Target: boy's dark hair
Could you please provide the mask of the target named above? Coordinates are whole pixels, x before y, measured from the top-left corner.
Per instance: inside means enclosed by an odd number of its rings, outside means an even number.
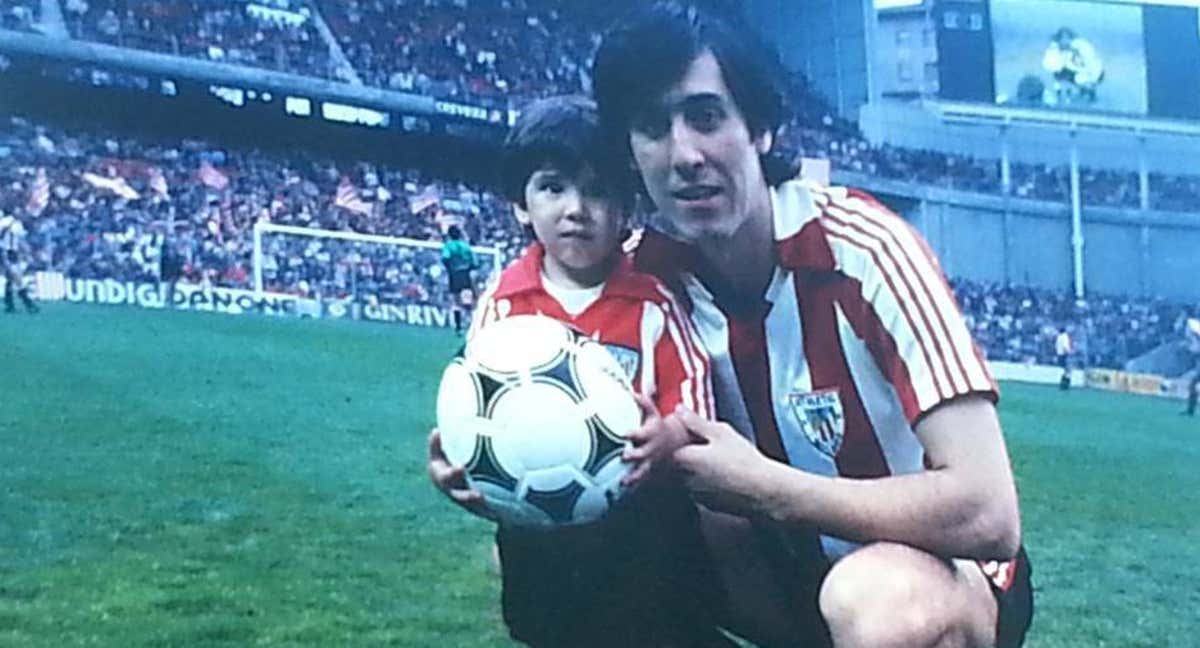
[[[651,4],[634,8],[608,29],[597,52],[593,70],[594,90],[604,129],[609,139],[627,144],[631,125],[636,117],[647,110],[672,85],[682,78],[690,65],[702,52],[711,51],[720,66],[724,79],[754,138],[770,131],[774,136],[787,119],[785,73],[777,53],[748,22],[739,3],[729,0],[660,0]],[[796,170],[790,162],[769,152],[761,158],[766,179],[772,186],[794,176]]]
[[[501,189],[506,200],[526,208],[525,189],[529,178],[541,168],[551,165],[566,175],[574,177],[586,166],[590,167],[607,194],[617,201],[627,214],[631,209],[633,197],[633,174],[619,148],[602,136],[596,104],[590,99],[575,95],[559,95],[538,100],[526,105],[505,139],[500,172]]]
[[[456,225],[450,225],[447,230],[446,235],[449,239],[456,240],[461,240],[463,236],[462,230]]]

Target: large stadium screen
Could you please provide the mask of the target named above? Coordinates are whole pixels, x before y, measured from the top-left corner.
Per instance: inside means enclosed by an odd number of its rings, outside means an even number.
[[[997,104],[1142,114],[1149,112],[1146,40],[1144,32],[1143,7],[1137,4],[1082,2],[1071,0],[992,0],[990,9],[994,55],[994,91]]]
[[[1200,4],[1192,0],[1189,6],[1146,5],[1143,10],[1147,61],[1149,105],[1151,115],[1173,118],[1200,119],[1200,10],[1195,5]]]

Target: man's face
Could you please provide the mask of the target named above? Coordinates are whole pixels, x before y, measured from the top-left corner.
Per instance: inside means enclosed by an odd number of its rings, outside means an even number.
[[[769,150],[772,142],[769,132],[753,137],[725,82],[717,59],[707,50],[694,59],[684,74],[659,100],[643,113],[635,116],[631,125],[630,142],[633,155],[650,196],[661,214],[670,220],[682,235],[689,240],[729,237],[757,212],[769,215],[769,196],[758,157]]]
[[[514,207],[519,223],[532,227],[537,238],[545,249],[545,270],[552,279],[559,279],[564,272],[571,277],[594,276],[600,281],[604,279],[619,248],[624,215],[619,202],[601,187],[593,171],[586,167],[575,175],[569,175],[550,164],[532,173],[524,188],[525,208]]]

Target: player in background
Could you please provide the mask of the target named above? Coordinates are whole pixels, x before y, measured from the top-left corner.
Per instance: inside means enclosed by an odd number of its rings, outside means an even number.
[[[1081,37],[1068,27],[1062,27],[1053,36],[1043,56],[1043,67],[1053,76],[1056,103],[1062,106],[1077,100],[1090,104],[1095,103],[1097,99],[1097,88],[1104,78],[1105,74],[1103,63],[1095,48],[1088,40]]]
[[[659,411],[670,412],[681,405],[708,417],[714,412],[706,358],[683,311],[662,284],[652,276],[636,272],[621,246],[634,197],[631,172],[600,138],[595,104],[583,97],[551,97],[527,105],[505,141],[501,183],[517,220],[536,241],[488,287],[481,299],[468,337],[503,317],[538,313],[564,322],[603,343],[625,369],[646,415],[643,427],[629,435],[636,446],[624,457],[635,464],[627,483],[638,483],[601,522],[583,527],[547,531],[499,527],[496,536],[501,561],[503,615],[513,638],[534,646],[729,646],[715,626],[712,582],[695,507],[678,482],[653,467],[688,439],[682,427],[665,431]],[[436,430],[430,439],[430,472],[435,484],[452,499],[474,513],[490,517],[480,495],[467,487],[461,470],[447,465]]]
[[[1187,386],[1187,404],[1183,414],[1190,416],[1195,416],[1198,400],[1200,400],[1200,316],[1188,318],[1185,325],[1185,348],[1191,356],[1193,367],[1192,374]]]
[[[1058,365],[1062,368],[1063,373],[1060,379],[1060,390],[1064,391],[1069,390],[1071,382],[1071,373],[1070,358],[1074,351],[1073,341],[1066,325],[1061,325],[1055,340],[1055,352]]]
[[[179,242],[173,234],[169,234],[164,238],[161,248],[159,259],[159,292],[162,297],[165,308],[171,309],[175,308],[175,299],[177,285],[183,274],[186,258]]]
[[[4,300],[6,313],[15,313],[14,295],[19,296],[27,311],[32,314],[39,311],[30,294],[30,288],[25,276],[26,265],[24,259],[27,252],[26,231],[22,222],[16,216],[0,213],[0,267],[6,280]]]
[[[447,271],[453,318],[456,333],[462,333],[474,301],[474,287],[472,279],[472,272],[477,266],[475,255],[466,241],[460,228],[456,225],[451,225],[446,232],[446,237],[441,254],[441,260]]]
[[[787,119],[779,60],[735,7],[715,8],[715,0],[666,0],[638,7],[603,36],[592,75],[603,122],[612,140],[625,143],[658,212],[652,222],[667,233],[647,231],[636,253],[636,265],[666,279],[691,306],[691,317],[710,354],[720,422],[705,421],[682,409],[674,414],[696,439],[672,456],[695,500],[706,507],[704,528],[725,588],[724,626],[760,645],[905,647],[1018,646],[1029,624],[1032,607],[1028,565],[1021,550],[1017,494],[995,406],[998,391],[929,247],[908,224],[863,192],[790,180],[795,171],[771,157],[775,133]]]

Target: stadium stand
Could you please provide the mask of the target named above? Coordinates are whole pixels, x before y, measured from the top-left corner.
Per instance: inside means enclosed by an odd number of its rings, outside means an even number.
[[[184,252],[187,279],[230,287],[251,287],[251,234],[255,221],[435,240],[447,222],[460,222],[473,242],[497,247],[507,259],[525,243],[502,200],[481,185],[431,176],[428,169],[339,162],[310,153],[235,150],[198,140],[150,143],[96,132],[66,131],[20,117],[0,126],[0,205],[27,210],[38,183],[49,189],[30,239],[35,247],[34,269],[55,269],[76,277],[152,281],[163,244],[174,244]],[[62,0],[62,19],[73,38],[343,81],[503,108],[518,107],[529,98],[564,92],[585,92],[598,28],[629,2],[573,5],[547,0],[507,0],[485,9],[457,0],[280,0],[259,4],[227,0]],[[1069,293],[959,281],[954,284],[973,331],[991,359],[1052,362],[1054,333],[1061,324],[1072,325],[1085,363],[1117,368],[1177,333],[1182,306],[1164,301],[1098,297],[1079,303]],[[795,118],[784,130],[778,144],[792,155],[830,159],[834,168],[915,184],[983,194],[1002,194],[1000,161],[869,143],[852,123],[842,120],[798,73],[790,84]],[[441,302],[446,298],[434,257],[380,248],[369,252],[338,242],[279,238],[268,242],[265,274],[270,290],[300,294],[393,293],[411,300]],[[1080,179],[1083,204],[1133,209],[1141,207],[1137,173],[1083,168]],[[1013,197],[1062,203],[1071,199],[1068,167],[1013,163],[1010,190]],[[1149,175],[1151,209],[1187,212],[1200,202],[1200,176]],[[38,0],[0,0],[0,19],[4,28],[38,32],[42,8]]]
[[[0,0],[0,28],[24,31],[34,31],[33,25],[41,19],[41,4],[39,0]]]
[[[626,0],[603,3],[566,4],[549,0],[510,0],[487,6],[469,6],[460,0],[320,0],[313,5],[303,0],[278,0],[271,11],[251,10],[262,5],[232,0],[90,0],[65,0],[62,6],[71,34],[80,39],[340,80],[360,79],[366,85],[495,107],[518,107],[530,98],[567,92],[585,92],[590,86],[590,56],[599,38],[598,29],[630,3]],[[871,145],[848,123],[831,118],[832,110],[797,76],[793,103],[801,112],[782,141],[790,149],[812,157],[829,157],[837,168],[957,190],[995,194],[1002,193],[999,160]],[[1084,168],[1081,179],[1081,199],[1085,205],[1139,208],[1137,173]],[[1068,167],[1016,163],[1012,168],[1012,196],[1037,200],[1066,201],[1070,199]],[[1187,211],[1200,201],[1200,178],[1151,176],[1151,209]],[[37,21],[40,3],[33,0],[2,0],[5,25],[24,30]],[[329,25],[330,42],[313,25],[320,20]],[[340,66],[333,51],[342,52],[353,70]]]
[[[304,74],[331,79],[340,77],[327,43],[314,27],[311,9],[301,2],[275,2],[269,7],[241,2],[213,2],[197,0],[79,0],[65,4],[65,17],[71,34],[76,38],[121,46]]]
[[[363,163],[340,169],[333,161],[315,156],[256,151],[227,151],[201,141],[181,141],[170,145],[58,130],[13,117],[0,136],[0,201],[8,210],[27,209],[42,169],[50,195],[31,231],[35,270],[58,270],[75,277],[154,282],[163,244],[175,244],[186,260],[184,274],[190,281],[234,288],[251,288],[252,227],[259,218],[282,224],[437,240],[447,217],[464,226],[473,242],[497,247],[508,258],[525,244],[503,200],[483,187],[428,178],[418,169],[398,169]],[[1067,292],[957,281],[953,284],[970,327],[989,358],[1019,362],[1052,363],[1054,337],[1060,325],[1072,326],[1082,360],[1088,366],[1118,368],[1166,340],[1177,338],[1185,313],[1183,304],[1101,295],[1080,302]],[[353,293],[431,303],[448,300],[437,255],[392,248],[363,248],[337,241],[277,237],[266,244],[265,281],[270,291],[343,298]],[[930,183],[950,182],[930,174]]]

